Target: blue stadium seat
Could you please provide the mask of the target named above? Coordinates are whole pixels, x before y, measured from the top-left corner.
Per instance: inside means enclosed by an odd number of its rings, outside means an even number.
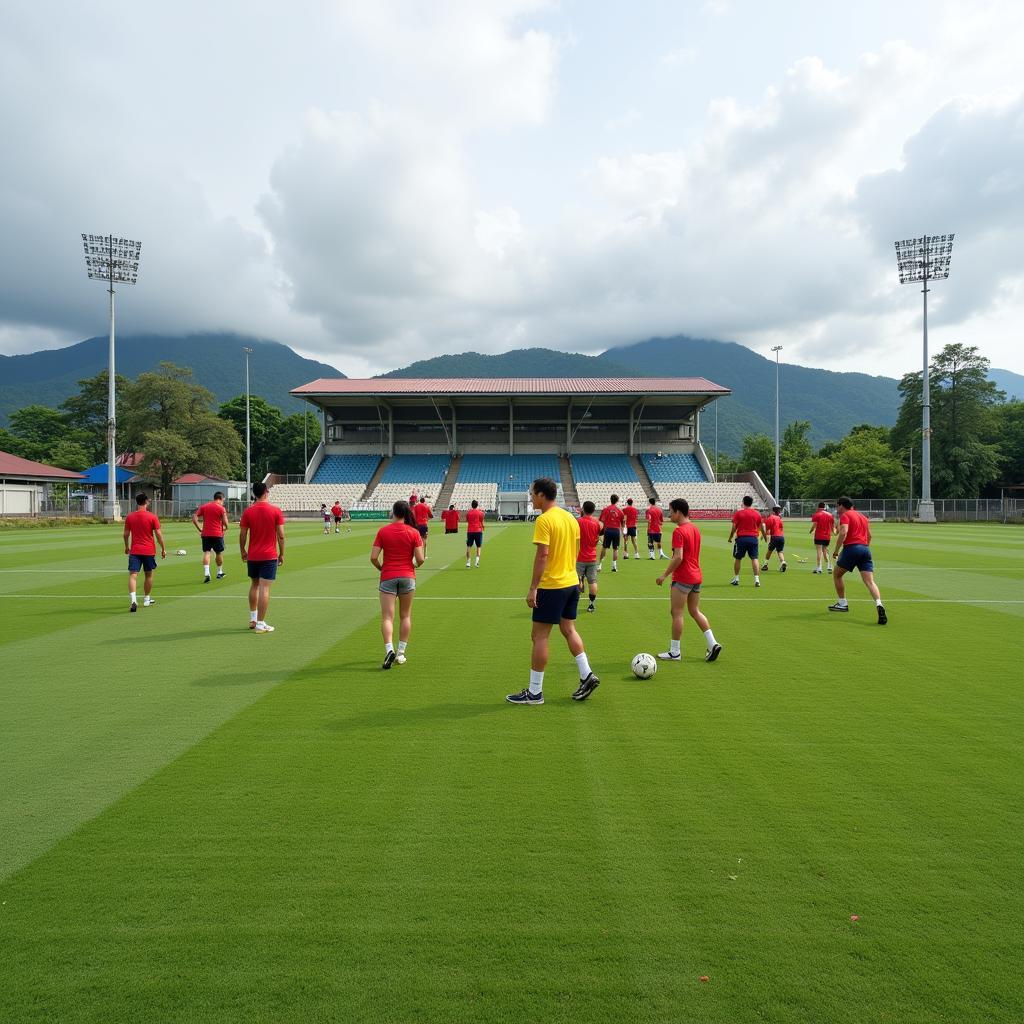
[[[629,482],[637,480],[636,473],[628,456],[622,455],[574,455],[571,459],[573,475],[576,483],[599,482]]]
[[[641,455],[643,464],[653,483],[707,483],[707,479],[695,455],[688,453],[667,453],[660,456],[651,453]]]
[[[326,455],[317,469],[311,483],[316,484],[366,484],[372,477],[380,461],[379,456],[361,455]]]
[[[523,492],[528,490],[536,478],[548,477],[559,483],[560,479],[558,460],[556,456],[536,455],[508,456],[486,455],[465,455],[462,460],[457,483],[492,483],[498,486],[499,491]]]
[[[381,478],[380,484],[412,483],[419,484],[435,483],[439,485],[443,482],[451,460],[448,455],[397,455],[390,461]]]

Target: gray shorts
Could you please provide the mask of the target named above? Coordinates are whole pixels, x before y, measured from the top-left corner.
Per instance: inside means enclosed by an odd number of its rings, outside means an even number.
[[[698,592],[702,589],[700,583],[689,584],[675,581],[672,584],[672,588],[677,589],[686,594],[693,592]]]
[[[399,577],[380,582],[379,589],[381,593],[396,595],[402,595],[414,592],[416,587],[416,582],[415,578],[409,577]]]
[[[597,562],[576,562],[576,568],[577,576],[582,579],[584,578],[590,583],[597,584]]]

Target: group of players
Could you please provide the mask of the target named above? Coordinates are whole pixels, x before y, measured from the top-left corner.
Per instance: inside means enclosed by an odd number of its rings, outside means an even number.
[[[580,683],[572,698],[585,701],[599,685],[575,625],[580,595],[587,590],[587,612],[595,612],[600,572],[607,552],[612,551],[611,572],[618,572],[619,549],[627,561],[632,543],[634,559],[641,558],[636,541],[639,513],[630,498],[622,507],[616,494],[598,516],[593,502],[585,501],[578,519],[556,503],[557,485],[549,478],[538,478],[529,489],[536,516],[533,533],[534,565],[526,602],[532,610],[532,653],[529,685],[506,699],[515,704],[542,704],[550,631],[557,624],[578,666]],[[427,497],[393,503],[391,522],[376,532],[369,559],[378,573],[382,636],[385,644],[384,669],[406,662],[417,568],[426,561],[426,545],[433,513]],[[674,526],[669,557],[662,548],[663,511],[654,497],[645,511],[649,560],[668,560],[668,565],[655,582],[660,586],[670,579],[671,636],[668,650],[657,655],[662,661],[679,661],[684,615],[689,613],[705,636],[707,662],[714,662],[723,651],[699,605],[702,579],[700,560],[701,537],[684,498],[669,502],[669,518]],[[870,524],[846,496],[837,500],[838,523],[822,502],[810,523],[817,557],[813,573],[822,574],[822,564],[832,573],[837,599],[827,610],[839,613],[849,612],[843,576],[856,568],[875,601],[880,626],[889,621],[873,576]],[[243,513],[239,525],[240,553],[249,577],[250,629],[263,634],[275,631],[266,621],[271,585],[285,556],[284,514],[269,501],[267,486],[260,481],[253,486],[253,502]],[[733,516],[728,541],[733,545],[734,575],[731,584],[738,587],[743,558],[751,559],[755,588],[773,553],[778,555],[780,572],[786,572],[784,526],[779,505],[764,519],[748,495]],[[144,571],[144,607],[152,606],[152,574],[156,567],[156,542],[167,557],[159,520],[149,509],[146,495],[137,496],[137,510],[126,517],[124,531],[125,552],[129,559],[130,612],[137,612],[137,575]],[[224,533],[229,524],[222,491],[197,510],[191,519],[202,538],[204,585],[211,581],[210,559],[215,556],[218,580],[224,578]],[[474,500],[467,512],[467,569],[474,546],[479,568],[484,529],[484,513]],[[452,504],[442,515],[447,533],[458,533],[459,514]],[[764,564],[759,563],[759,540],[769,543]],[[393,643],[396,611],[399,619],[399,643]],[[339,525],[342,511],[338,504],[330,514]],[[831,559],[827,549],[836,537]]]

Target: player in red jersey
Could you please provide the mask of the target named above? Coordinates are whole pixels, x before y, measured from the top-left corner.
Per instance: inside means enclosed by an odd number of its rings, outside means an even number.
[[[874,581],[873,562],[870,549],[871,535],[870,525],[866,517],[855,510],[851,498],[843,496],[838,499],[839,524],[833,556],[835,563],[833,578],[838,601],[829,607],[829,611],[845,613],[849,612],[843,576],[848,572],[858,568],[862,580],[875,601],[878,625],[887,625],[887,615],[881,599],[879,589]]]
[[[444,522],[446,535],[457,534],[460,520],[460,514],[453,504],[450,504],[449,508],[441,513],[441,517]]]
[[[471,568],[471,550],[475,545],[476,549],[475,567],[479,567],[484,533],[484,525],[485,513],[479,506],[478,501],[474,499],[471,503],[471,507],[466,516],[467,527],[466,542],[466,567]]]
[[[242,514],[239,525],[240,556],[247,565],[247,572],[250,579],[249,600],[250,619],[249,628],[261,634],[274,632],[275,628],[266,622],[271,586],[276,577],[278,566],[283,565],[285,548],[284,518],[280,509],[268,501],[268,486],[261,481],[253,484],[252,493],[255,500]]]
[[[688,612],[703,632],[707,648],[705,660],[713,663],[723,650],[716,640],[706,617],[699,609],[702,575],[699,561],[701,537],[697,528],[689,519],[689,506],[685,499],[677,498],[670,502],[670,518],[675,526],[672,541],[672,557],[663,574],[655,580],[660,587],[670,575],[672,580],[670,595],[672,627],[669,650],[658,654],[659,659],[669,661],[681,661],[680,645],[684,619],[684,610]]]
[[[822,574],[822,565],[825,564],[827,571],[831,573],[832,569],[829,559],[828,549],[835,530],[835,522],[831,513],[827,511],[825,502],[820,502],[817,510],[811,517],[811,527],[810,531],[813,535],[816,558],[814,574]]]
[[[192,522],[200,534],[203,554],[204,584],[209,584],[211,579],[210,561],[211,553],[215,554],[218,580],[225,578],[223,553],[225,531],[229,523],[227,511],[224,507],[224,493],[217,490],[212,501],[201,506],[193,513]]]
[[[625,505],[622,509],[624,519],[623,534],[623,560],[629,560],[629,545],[632,540],[634,559],[639,558],[636,541],[639,510],[634,506],[632,498],[627,498]]]
[[[156,540],[160,545],[162,558],[166,558],[166,550],[158,517],[148,510],[148,496],[139,493],[136,497],[137,510],[125,516],[123,536],[125,553],[128,557],[130,612],[137,613],[137,575],[141,569],[144,573],[144,608],[155,604],[155,599],[151,598],[153,573],[156,567]]]
[[[782,510],[781,506],[775,505],[772,510],[772,514],[764,520],[764,529],[768,539],[768,547],[765,561],[760,570],[766,572],[773,552],[777,552],[780,565],[780,572],[786,572],[787,566],[784,555],[785,542],[783,521],[781,517]]]
[[[621,528],[625,518],[622,510],[618,505],[618,495],[612,494],[610,498],[610,504],[604,508],[600,514],[599,519],[604,528],[603,532],[602,545],[598,561],[597,571],[601,571],[605,554],[610,547],[613,551],[612,562],[612,572],[617,572],[617,559],[621,538]]]
[[[411,610],[416,584],[415,569],[425,561],[423,540],[415,524],[415,519],[407,502],[399,500],[393,504],[391,523],[378,530],[371,549],[370,562],[380,572],[379,593],[381,612],[381,631],[385,646],[385,655],[382,669],[389,670],[394,663],[404,664],[411,627]],[[394,622],[396,602],[399,610],[399,640],[397,652],[393,644]]]
[[[340,500],[336,500],[331,509],[331,513],[334,524],[334,530],[335,534],[340,534],[340,525],[344,515],[344,511],[340,503]]]
[[[433,518],[433,513],[431,508],[428,503],[429,496],[423,496],[411,509],[414,519],[415,527],[423,540],[424,557],[426,559],[427,541],[429,526],[429,520]]]
[[[760,512],[753,508],[753,498],[748,495],[743,497],[743,504],[732,517],[732,525],[727,542],[732,543],[735,536],[733,552],[734,560],[734,575],[730,585],[739,586],[739,576],[743,557],[749,557],[751,562],[755,587],[760,587],[758,537],[767,539]]]
[[[579,520],[580,537],[576,565],[576,571],[579,578],[579,587],[582,595],[585,583],[589,584],[589,604],[586,612],[594,612],[598,594],[597,571],[597,541],[604,528],[595,516],[596,506],[592,501],[585,501],[582,506],[582,515]]]
[[[655,560],[655,545],[657,546],[659,559],[664,559],[668,557],[664,552],[662,546],[662,526],[664,519],[664,514],[656,498],[652,497],[649,500],[649,505],[644,514],[647,522],[647,537],[649,556],[649,560]]]

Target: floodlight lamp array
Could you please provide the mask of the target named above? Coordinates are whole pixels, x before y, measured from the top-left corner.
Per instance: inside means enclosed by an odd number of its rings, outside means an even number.
[[[137,283],[141,246],[141,242],[109,235],[103,236],[82,233],[82,238],[87,274],[90,279],[123,284],[133,284]]]
[[[945,279],[949,276],[954,234],[944,234],[896,241],[895,245],[900,283],[920,282],[937,279]]]

